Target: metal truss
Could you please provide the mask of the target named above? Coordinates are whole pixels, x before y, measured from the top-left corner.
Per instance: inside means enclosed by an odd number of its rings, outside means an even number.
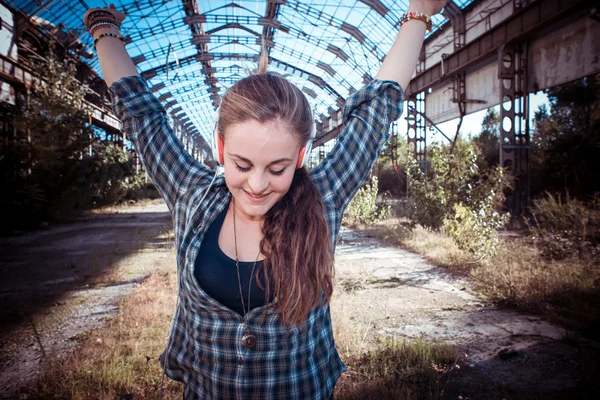
[[[114,0],[115,7],[127,15],[122,31],[135,64],[147,80],[152,91],[162,102],[177,128],[177,135],[189,136],[185,143],[196,142],[200,153],[206,150],[202,141],[193,139],[199,136],[209,140],[212,127],[212,110],[217,106],[224,91],[245,74],[257,60],[263,40],[271,60],[270,68],[286,75],[307,94],[322,129],[338,129],[341,109],[346,97],[371,80],[397,33],[399,17],[408,7],[409,0],[156,0]],[[67,47],[73,56],[87,62],[101,79],[99,64],[93,53],[91,39],[83,27],[81,18],[88,7],[103,7],[107,4],[100,0],[71,0],[51,1],[29,0],[3,0],[12,10]],[[473,0],[453,0],[460,10],[466,8]],[[336,137],[332,131],[321,130],[322,140]],[[105,89],[100,89],[98,102],[106,102]],[[434,22],[439,27],[447,20],[438,15]]]

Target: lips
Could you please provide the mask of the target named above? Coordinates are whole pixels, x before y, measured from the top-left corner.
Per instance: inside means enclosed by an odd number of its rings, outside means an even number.
[[[258,203],[262,202],[268,197],[270,193],[265,195],[257,196],[253,195],[248,192],[244,190],[245,193],[248,199],[252,202]]]

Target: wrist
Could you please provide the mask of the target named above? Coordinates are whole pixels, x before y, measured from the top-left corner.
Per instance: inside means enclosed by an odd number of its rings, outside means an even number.
[[[419,2],[420,3],[411,2],[408,7],[406,12],[408,13],[411,12],[415,12],[425,14],[430,17],[436,13],[431,7],[427,7],[426,5]]]
[[[399,22],[399,25],[402,26],[411,21],[415,21],[418,23],[423,25],[427,31],[432,32],[432,24],[431,17],[425,13],[413,11],[409,11],[402,16]]]

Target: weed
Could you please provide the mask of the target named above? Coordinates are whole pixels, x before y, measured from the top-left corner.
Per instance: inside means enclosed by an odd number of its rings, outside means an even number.
[[[44,371],[36,386],[27,394],[29,399],[109,399],[120,398],[124,395],[131,395],[137,398],[157,398],[162,372],[157,359],[167,343],[165,336],[169,329],[171,314],[175,304],[176,282],[174,264],[174,253],[162,259],[157,268],[137,290],[122,301],[119,315],[110,321],[107,327],[89,333],[88,337],[78,337],[81,341],[81,346],[69,359],[62,361],[51,361],[45,366]],[[168,399],[182,398],[182,386],[167,379],[163,398]]]
[[[336,397],[347,400],[354,399],[374,398],[379,399],[438,399],[443,398],[446,386],[451,372],[455,370],[459,356],[458,351],[452,346],[430,342],[422,338],[415,340],[402,340],[392,337],[386,337],[380,339],[373,350],[346,358],[348,372],[344,378],[340,380],[336,389]]]
[[[442,231],[435,231],[418,225],[408,234],[396,235],[398,221],[389,220],[368,226],[368,233],[422,255],[436,265],[443,265],[453,273],[468,274],[473,280],[473,290],[487,300],[511,304],[525,310],[541,314],[564,325],[578,330],[592,337],[600,337],[600,277],[600,271],[596,263],[574,256],[561,259],[547,259],[539,248],[527,236],[499,237],[497,253],[494,257],[482,260],[474,260],[472,255],[460,249],[451,237]]]

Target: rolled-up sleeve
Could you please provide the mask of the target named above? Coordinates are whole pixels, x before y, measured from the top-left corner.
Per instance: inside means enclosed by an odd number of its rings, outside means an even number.
[[[319,190],[325,202],[330,202],[342,213],[354,195],[368,177],[374,163],[380,155],[383,146],[390,136],[390,127],[393,121],[397,120],[401,115],[405,98],[401,87],[397,82],[386,80],[375,80],[349,97],[344,105],[343,116],[344,126],[337,138],[337,142],[324,160],[311,171],[311,177]]]
[[[178,198],[192,186],[210,182],[213,172],[194,158],[186,151],[181,142],[174,134],[166,119],[166,111],[155,96],[150,92],[145,79],[139,76],[132,76],[119,79],[109,89],[112,95],[113,105],[113,110],[122,123],[122,129],[133,144],[149,176],[165,200],[171,212]]]

